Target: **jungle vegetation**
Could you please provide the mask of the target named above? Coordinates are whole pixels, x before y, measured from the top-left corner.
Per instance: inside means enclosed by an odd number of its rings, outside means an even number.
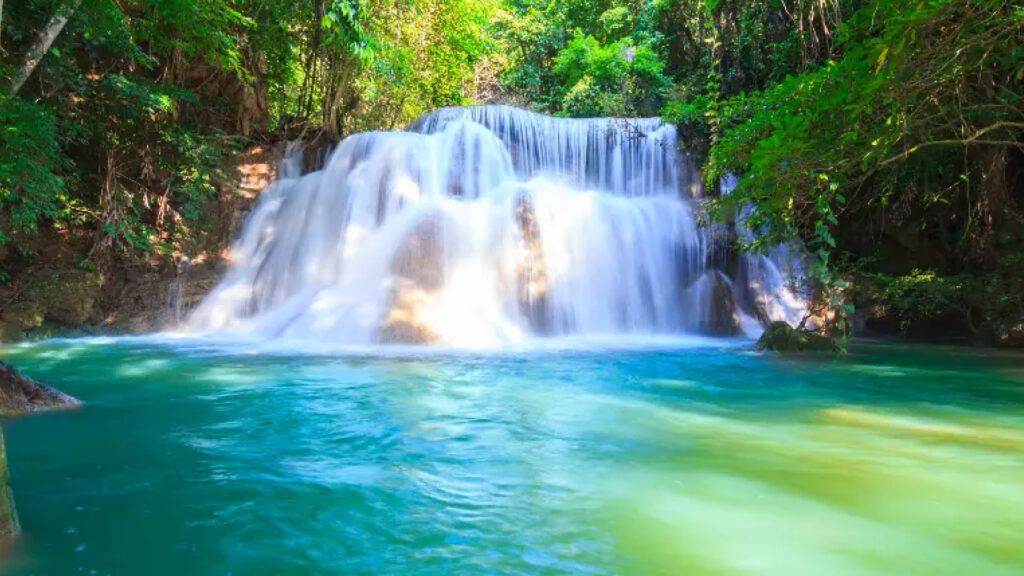
[[[1008,0],[23,0],[0,4],[0,272],[4,278],[41,252],[39,237],[55,237],[81,245],[80,266],[102,266],[117,258],[164,258],[192,252],[213,224],[202,216],[234,153],[252,144],[284,138],[338,138],[355,131],[401,128],[429,109],[493,101],[573,117],[658,115],[680,126],[686,151],[703,161],[709,219],[727,220],[752,203],[749,225],[760,231],[749,251],[799,237],[815,255],[812,275],[823,311],[841,332],[856,310],[872,310],[895,330],[923,333],[952,330],[988,343],[1024,343],[1024,3]],[[726,196],[714,193],[722,176],[737,175],[738,187]]]

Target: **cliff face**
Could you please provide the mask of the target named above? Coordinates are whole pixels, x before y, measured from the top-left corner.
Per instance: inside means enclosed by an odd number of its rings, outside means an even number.
[[[9,280],[0,286],[0,342],[95,334],[143,333],[176,328],[187,316],[187,312],[217,283],[229,253],[230,245],[247,213],[262,190],[274,180],[281,149],[274,146],[254,146],[239,154],[233,161],[234,180],[221,183],[216,197],[209,200],[203,208],[210,230],[200,251],[191,255],[155,255],[145,258],[120,255],[95,268],[81,266],[89,247],[56,233],[40,236],[32,260],[16,268]],[[18,255],[0,252],[0,262],[14,260]]]

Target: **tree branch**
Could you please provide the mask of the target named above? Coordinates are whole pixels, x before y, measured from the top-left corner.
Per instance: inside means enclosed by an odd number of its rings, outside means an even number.
[[[977,131],[971,136],[965,139],[949,139],[937,140],[918,144],[897,155],[887,158],[877,165],[882,167],[897,161],[905,159],[921,149],[938,146],[951,145],[991,145],[1024,147],[1024,143],[1008,140],[980,140],[982,136],[992,131],[1003,128],[1016,128],[1024,130],[1024,123],[1003,121]]]

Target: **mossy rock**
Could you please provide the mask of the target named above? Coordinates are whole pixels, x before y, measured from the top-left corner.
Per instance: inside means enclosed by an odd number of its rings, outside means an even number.
[[[758,350],[763,350],[781,352],[792,352],[811,351],[835,353],[840,350],[838,344],[830,338],[816,334],[794,329],[788,323],[781,321],[771,322],[755,345]]]
[[[85,323],[90,317],[104,280],[103,275],[97,272],[77,269],[41,271],[33,278],[26,300],[34,303],[44,311],[45,318],[62,324],[75,325]]]
[[[44,310],[36,302],[30,301],[24,301],[11,304],[4,308],[0,317],[5,325],[14,327],[23,331],[39,327],[43,324],[44,318]]]
[[[14,324],[10,324],[0,321],[0,342],[17,342],[22,340],[25,334],[23,329]]]

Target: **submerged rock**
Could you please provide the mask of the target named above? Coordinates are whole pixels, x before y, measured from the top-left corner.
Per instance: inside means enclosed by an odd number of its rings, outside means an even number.
[[[80,401],[55,389],[35,381],[23,375],[10,365],[0,362],[0,416],[15,416],[44,411],[74,408],[80,406]]]
[[[835,352],[839,351],[839,346],[830,338],[816,334],[795,329],[782,320],[770,323],[756,344],[756,349],[783,352],[812,351]]]

